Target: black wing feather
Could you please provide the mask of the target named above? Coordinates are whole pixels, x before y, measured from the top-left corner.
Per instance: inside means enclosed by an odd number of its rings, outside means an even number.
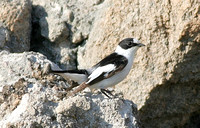
[[[114,53],[110,54],[110,55],[106,57],[98,63],[92,67],[95,68],[95,69],[100,66],[104,66],[110,64],[115,64],[117,66],[122,65],[120,64],[125,62],[128,63],[128,59],[127,61],[126,57],[123,56],[116,53]]]
[[[102,74],[100,75],[89,83],[88,83],[90,86],[101,81],[101,80],[106,79],[112,76],[123,69],[127,64],[128,62],[127,58],[123,56],[116,53],[113,53],[111,54],[102,60],[100,62],[93,66],[93,70],[98,69],[96,68],[100,67],[110,64],[114,64],[116,67],[116,69],[108,73],[106,72],[102,72]],[[104,74],[109,74],[107,75]]]
[[[79,74],[83,74],[88,75],[88,74],[87,70],[82,69],[78,70],[54,70],[50,69],[50,73],[70,73],[74,74],[72,73]]]

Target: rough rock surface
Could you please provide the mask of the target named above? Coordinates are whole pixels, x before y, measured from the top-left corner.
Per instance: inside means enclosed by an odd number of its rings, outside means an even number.
[[[136,119],[137,112],[137,108],[131,101],[118,98],[114,99],[110,99],[106,98],[101,94],[93,94],[89,92],[79,94],[73,97],[66,97],[66,91],[65,89],[68,85],[60,78],[48,73],[47,66],[49,64],[55,65],[45,58],[46,57],[38,53],[30,52],[18,54],[11,54],[4,51],[0,53],[0,113],[0,128],[13,127],[46,127],[59,128],[68,127],[72,128],[81,127],[96,127],[103,128],[108,127],[119,128],[138,128],[138,123]]]
[[[28,51],[30,48],[30,44],[31,24],[31,9],[32,9],[30,0],[11,0],[13,1],[5,0],[1,0],[0,3],[0,49],[9,50],[7,51],[14,52],[19,52]]]
[[[7,43],[10,42],[10,36],[9,32],[3,24],[4,23],[0,22],[0,50],[4,49],[5,50],[9,51],[10,50],[9,47],[6,46]]]
[[[102,58],[114,51],[116,46],[122,38],[133,37],[140,39],[147,46],[138,50],[134,65],[127,79],[117,86],[116,89],[121,90],[124,94],[125,97],[137,104],[140,110],[140,115],[142,123],[145,127],[159,128],[162,127],[185,127],[190,126],[195,127],[199,126],[198,120],[200,120],[200,92],[199,84],[200,78],[200,49],[199,45],[200,39],[200,4],[198,0],[174,1],[170,1],[166,0],[162,1],[145,0],[137,1],[128,0],[124,1],[105,1],[104,4],[111,5],[103,9],[100,14],[101,19],[95,22],[85,46],[80,48],[78,56],[79,67],[82,68],[94,65],[96,63]]]
[[[57,63],[64,69],[71,69],[76,68],[77,64],[77,45],[82,44],[88,38],[90,31],[93,26],[94,19],[98,18],[98,12],[101,11],[101,6],[102,0],[91,0],[87,1],[79,0],[70,0],[66,1],[62,0],[48,0],[44,1],[38,0],[32,0],[33,4],[33,11],[32,15],[33,19],[33,28],[32,37],[31,50],[40,52],[46,55],[48,58]]]
[[[123,92],[124,97],[132,101],[138,105],[141,124],[148,128],[177,127],[185,128],[192,127],[199,127],[200,113],[200,49],[199,45],[200,39],[200,4],[198,0],[186,0],[182,1],[174,0],[165,0],[161,1],[147,0],[134,1],[130,0],[117,1],[115,0],[51,0],[32,0],[32,14],[31,11],[31,2],[28,0],[0,0],[0,49],[4,49],[11,52],[21,52],[29,49],[30,31],[30,17],[32,17],[31,50],[38,51],[57,63],[63,68],[67,69],[88,67],[93,65],[114,50],[120,40],[127,37],[136,37],[147,46],[138,50],[134,65],[127,79],[117,86],[115,90]],[[67,125],[70,127],[79,127],[83,122],[83,126],[120,127],[129,127],[130,121],[134,121],[134,115],[131,117],[131,102],[127,100],[123,102],[119,99],[114,100],[104,99],[98,94],[82,93],[72,98],[65,99],[67,83],[60,77],[52,75],[46,75],[48,67],[46,64],[51,62],[46,59],[43,55],[32,52],[20,54],[10,54],[4,51],[0,53],[0,125],[9,127],[16,126],[20,127],[26,125],[32,127],[58,126],[63,127]],[[79,112],[75,116],[70,114],[75,111]],[[94,121],[96,118],[96,123],[88,122],[88,120]],[[121,110],[124,106],[128,111]],[[80,111],[80,106],[85,108]],[[130,115],[127,120],[125,115]],[[104,112],[113,116],[105,115]]]

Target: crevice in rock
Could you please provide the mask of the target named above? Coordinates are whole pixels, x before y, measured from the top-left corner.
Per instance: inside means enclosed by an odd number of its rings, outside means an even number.
[[[39,51],[39,50],[42,46],[43,47],[45,46],[41,43],[46,39],[43,37],[42,37],[40,32],[41,30],[38,19],[37,21],[32,21],[32,27],[31,38],[30,45],[31,43],[30,47],[30,51],[40,52]]]
[[[42,12],[44,12],[40,14],[42,15],[42,14],[46,16],[47,15],[43,7],[39,6],[33,6],[32,13],[32,29],[31,34],[30,47],[30,51],[38,52],[41,53],[47,57],[48,59],[53,60],[54,57],[52,53],[51,55],[51,51],[47,48],[46,48],[45,44],[52,45],[54,44],[49,41],[49,40],[42,36],[41,31],[41,27],[39,22],[39,18],[34,14],[36,9],[36,8]]]
[[[52,43],[44,37],[41,34],[41,28],[39,24],[39,20],[33,20],[32,23],[31,41],[30,42],[30,51],[38,52],[46,56],[48,59],[53,60],[54,57],[52,53],[51,55],[51,51],[49,51],[45,46],[47,42],[48,44],[49,45],[53,45],[53,43]]]

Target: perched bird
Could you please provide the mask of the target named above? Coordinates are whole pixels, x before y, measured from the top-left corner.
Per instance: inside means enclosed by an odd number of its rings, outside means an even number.
[[[106,57],[98,63],[92,67],[88,69],[76,70],[67,70],[61,71],[51,70],[51,72],[60,75],[64,78],[66,79],[70,79],[80,84],[78,88],[77,88],[68,95],[73,95],[76,93],[81,91],[87,87],[91,89],[101,89],[102,93],[109,97],[105,92],[109,93],[111,92],[105,89],[112,86],[113,86],[119,83],[120,82],[127,76],[131,69],[135,56],[135,54],[139,47],[144,46],[146,46],[144,44],[140,43],[140,41],[136,39],[132,38],[127,38],[123,40],[122,40],[117,47],[114,53],[111,54]]]

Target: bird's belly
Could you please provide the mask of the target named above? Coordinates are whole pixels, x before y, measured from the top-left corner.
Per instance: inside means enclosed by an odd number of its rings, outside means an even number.
[[[122,70],[122,71],[117,73],[111,77],[110,77],[99,82],[89,87],[91,89],[104,89],[115,85],[122,81],[124,78],[125,80],[125,78],[128,74],[131,68],[131,64],[130,66],[128,65],[127,67]]]

